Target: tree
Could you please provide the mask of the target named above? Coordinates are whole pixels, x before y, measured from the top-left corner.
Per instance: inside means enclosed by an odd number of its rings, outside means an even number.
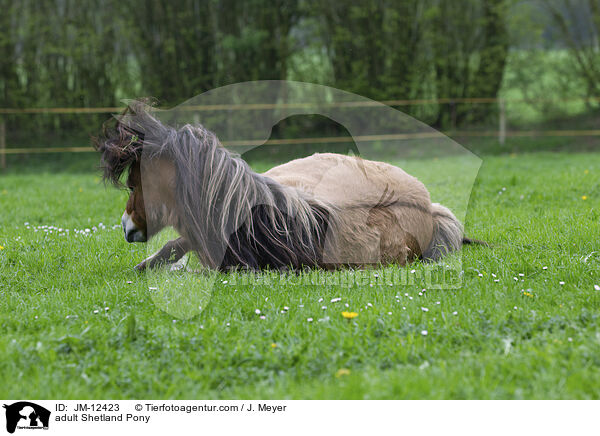
[[[599,62],[600,42],[600,0],[545,0],[545,6],[558,29],[565,45],[569,49],[572,59],[572,66],[577,75],[584,80],[588,97],[600,95],[600,66]]]
[[[144,93],[158,98],[161,103],[174,105],[184,100],[214,87],[217,70],[215,55],[215,39],[213,19],[215,1],[183,0],[176,5],[166,0],[138,0],[126,3],[126,13],[129,18],[128,32],[133,42],[133,57],[141,72],[140,76]]]
[[[298,0],[251,0],[243,2],[232,0],[224,0],[219,2],[216,8],[216,22],[215,31],[220,63],[217,82],[219,86],[232,83],[251,80],[285,80],[287,76],[287,66],[288,60],[293,50],[293,39],[291,31],[300,17],[300,12]]]
[[[428,39],[432,49],[435,72],[436,96],[440,98],[496,97],[501,85],[508,52],[509,43],[505,20],[506,10],[505,0],[485,0],[481,1],[465,0],[460,9],[453,3],[441,1],[436,3],[429,12],[430,28]],[[470,117],[470,121],[479,121],[489,114],[489,107],[479,106],[474,110],[465,105],[458,106],[444,105],[440,107],[436,125],[456,124],[464,121]]]

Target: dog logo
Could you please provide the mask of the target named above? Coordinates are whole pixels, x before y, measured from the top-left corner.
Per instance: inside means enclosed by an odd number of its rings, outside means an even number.
[[[45,408],[34,403],[25,401],[21,401],[8,405],[2,405],[6,410],[6,428],[9,433],[14,433],[16,429],[41,429],[48,430],[49,422],[51,412]]]

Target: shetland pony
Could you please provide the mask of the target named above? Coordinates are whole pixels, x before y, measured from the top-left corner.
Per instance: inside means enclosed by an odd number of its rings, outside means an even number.
[[[126,183],[131,192],[121,221],[127,242],[145,242],[164,227],[171,226],[181,235],[135,267],[139,270],[177,261],[188,252],[194,251],[203,265],[220,270],[235,268],[264,269],[298,269],[309,267],[331,268],[395,263],[403,265],[416,259],[436,261],[472,241],[463,237],[463,227],[450,210],[439,204],[431,203],[428,191],[420,181],[395,166],[343,155],[325,153],[291,161],[261,174],[256,173],[239,157],[225,149],[214,134],[200,125],[186,125],[178,129],[163,124],[148,111],[142,102],[133,102],[110,128],[105,124],[102,137],[94,139],[94,145],[100,153],[105,179],[120,187],[123,173],[128,174]]]

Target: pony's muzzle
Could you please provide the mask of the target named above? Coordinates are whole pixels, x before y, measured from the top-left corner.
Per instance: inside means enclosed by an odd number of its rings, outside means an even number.
[[[145,232],[137,228],[130,215],[125,211],[122,217],[122,225],[124,233],[125,239],[128,243],[137,242],[146,242],[147,238]]]

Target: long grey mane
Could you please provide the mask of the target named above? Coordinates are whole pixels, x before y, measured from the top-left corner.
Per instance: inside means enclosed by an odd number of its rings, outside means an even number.
[[[335,212],[331,206],[324,204],[293,188],[285,186],[253,171],[245,161],[222,146],[215,134],[198,124],[187,124],[178,129],[165,125],[154,117],[140,104],[131,107],[130,112],[119,121],[137,136],[143,148],[142,159],[166,159],[174,164],[176,176],[175,220],[172,224],[181,235],[188,239],[203,264],[210,267],[225,269],[232,267],[273,268],[316,266],[321,263],[327,230],[332,226]],[[160,211],[147,211],[147,216],[156,215]]]

